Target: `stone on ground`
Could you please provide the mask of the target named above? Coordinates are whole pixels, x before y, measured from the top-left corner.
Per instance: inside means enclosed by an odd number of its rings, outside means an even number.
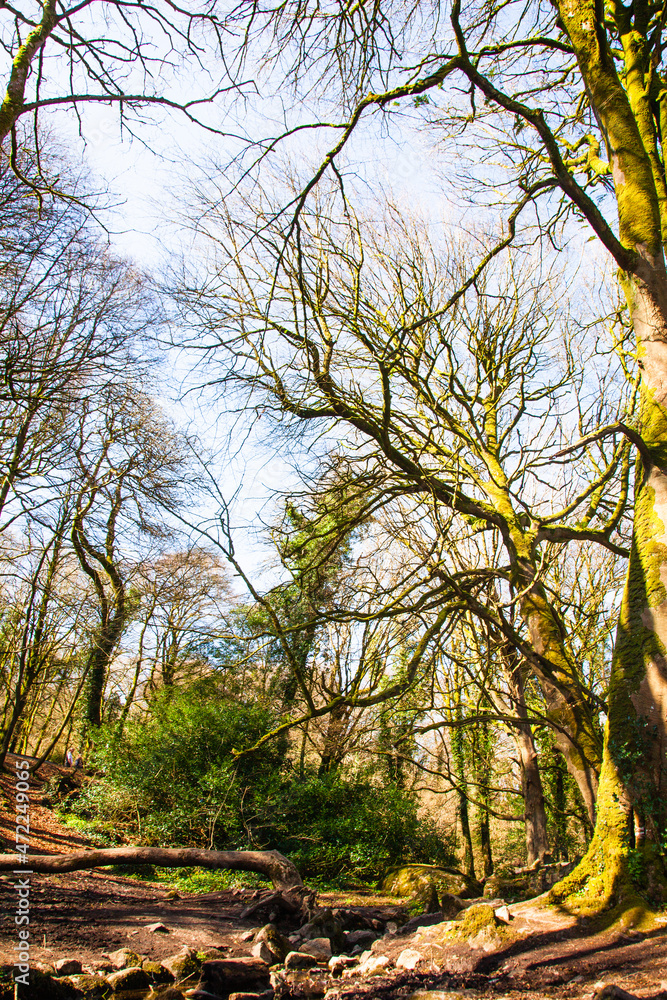
[[[310,969],[318,965],[318,960],[311,955],[301,952],[292,951],[285,957],[285,970],[303,970]]]
[[[260,993],[268,989],[270,985],[270,976],[268,964],[262,960],[255,957],[245,957],[206,961],[201,966],[201,977],[197,989],[205,991],[225,997],[234,991],[256,992]]]
[[[423,959],[423,955],[415,949],[407,948],[402,951],[396,960],[396,968],[412,972]]]
[[[328,938],[315,938],[303,943],[298,950],[303,954],[310,955],[315,958],[319,962],[326,963],[332,956],[332,951],[330,942]]]
[[[82,973],[82,965],[79,960],[68,958],[64,958],[55,962],[55,970],[59,976],[68,976],[80,974]]]
[[[141,966],[141,959],[139,955],[127,948],[122,948],[108,954],[102,956],[109,960],[114,970],[120,970],[125,968]]]
[[[115,991],[121,991],[138,990],[147,988],[151,985],[150,980],[147,974],[140,966],[120,970],[108,976],[106,980],[107,984]]]
[[[185,950],[161,960],[161,964],[171,975],[176,982],[180,982],[187,979],[198,971],[199,965],[188,949],[183,949]]]

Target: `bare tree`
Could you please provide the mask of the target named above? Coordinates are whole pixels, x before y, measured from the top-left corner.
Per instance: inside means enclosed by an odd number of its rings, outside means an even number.
[[[227,388],[234,383],[247,391],[246,401],[296,429],[312,424],[321,435],[325,428],[347,436],[351,456],[338,462],[338,497],[356,497],[365,513],[406,496],[429,506],[435,538],[425,540],[421,582],[434,603],[439,586],[477,614],[487,614],[485,600],[475,604],[474,591],[492,576],[500,587],[496,625],[527,659],[539,680],[559,745],[593,820],[603,739],[577,663],[564,640],[563,624],[542,580],[552,546],[591,540],[618,554],[626,554],[622,533],[630,463],[628,440],[594,435],[584,461],[557,457],[556,450],[563,442],[563,416],[581,434],[615,412],[614,401],[586,384],[577,373],[576,349],[547,290],[516,271],[471,282],[460,252],[447,260],[408,224],[397,220],[376,234],[349,212],[344,222],[331,221],[332,203],[322,203],[316,215],[300,214],[298,244],[285,246],[279,225],[267,207],[261,238],[247,248],[243,226],[211,208],[208,224],[220,248],[219,268],[202,287],[182,290],[181,300],[206,333],[205,347]],[[490,568],[458,575],[447,561],[454,544],[452,516],[457,524],[497,532],[497,555]],[[518,608],[526,633],[521,636],[502,607]],[[563,365],[553,363],[556,349],[562,351]]]

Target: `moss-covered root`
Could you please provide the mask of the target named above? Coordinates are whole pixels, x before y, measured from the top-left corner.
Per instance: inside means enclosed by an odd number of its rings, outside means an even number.
[[[651,921],[654,910],[663,907],[667,901],[667,883],[664,866],[655,845],[648,842],[636,847],[631,847],[631,832],[632,814],[628,806],[622,782],[613,763],[606,757],[601,778],[595,833],[585,857],[573,871],[549,891],[546,901],[564,907],[568,912],[582,916],[596,916],[617,919],[624,913],[634,912],[637,921]]]

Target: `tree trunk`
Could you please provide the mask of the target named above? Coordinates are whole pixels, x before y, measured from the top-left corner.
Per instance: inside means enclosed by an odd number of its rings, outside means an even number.
[[[641,459],[637,466],[633,539],[612,664],[608,701],[608,712],[596,827],[589,849],[579,868],[552,890],[551,898],[556,902],[583,890],[601,906],[644,904],[644,898],[659,906],[667,902],[667,874],[664,857],[667,816],[667,326],[658,307],[658,295],[650,296],[640,282],[632,281],[629,293],[634,315],[640,314],[643,337],[639,352],[642,366]]]
[[[491,773],[490,757],[491,753],[491,741],[488,721],[484,720],[479,723],[476,735],[476,764],[475,768],[479,791],[479,824],[480,846],[485,878],[493,874],[494,867],[492,852],[490,825],[490,815],[488,807],[490,796],[489,786]]]
[[[520,723],[513,729],[519,757],[524,805],[525,829],[527,864],[531,866],[538,858],[543,859],[548,850],[546,814],[542,784],[538,765],[537,754],[531,728],[528,723]]]
[[[276,889],[286,891],[303,886],[302,879],[291,861],[276,851],[215,851],[187,848],[125,847],[85,851],[55,856],[31,855],[27,859],[20,855],[0,855],[0,871],[10,871],[16,869],[50,874],[80,870],[115,864],[133,864],[139,866],[150,864],[162,867],[201,867],[215,870],[250,871],[261,873],[271,880]]]
[[[531,726],[527,719],[527,712],[523,679],[515,650],[504,647],[501,652],[511,698],[513,712],[518,718],[513,730],[519,760],[524,804],[524,814],[527,864],[532,865],[538,858],[542,859],[548,851],[547,822],[542,783],[538,763],[537,753]]]
[[[563,635],[541,585],[536,584],[526,593],[521,603],[522,615],[529,629],[532,644],[539,658],[531,666],[539,682],[546,704],[546,714],[553,727],[555,743],[562,754],[569,772],[577,783],[590,818],[594,823],[602,752],[602,743],[581,686],[576,664],[571,663],[563,645]]]
[[[475,872],[474,855],[469,817],[468,800],[464,790],[465,778],[465,752],[463,726],[463,709],[461,698],[460,678],[458,670],[455,679],[457,699],[455,709],[455,717],[458,724],[453,727],[451,734],[451,746],[454,769],[458,785],[459,812],[464,843],[464,850],[463,869],[470,878],[476,878]]]

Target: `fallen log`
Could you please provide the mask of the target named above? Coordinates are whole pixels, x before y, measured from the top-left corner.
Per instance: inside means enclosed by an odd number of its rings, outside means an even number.
[[[107,849],[97,849],[57,855],[0,855],[0,871],[29,871],[39,873],[60,873],[118,864],[126,864],[140,866],[148,864],[164,867],[195,867],[257,872],[269,878],[277,890],[283,891],[303,886],[303,882],[295,866],[285,857],[277,851],[218,851],[189,848],[122,847]]]

